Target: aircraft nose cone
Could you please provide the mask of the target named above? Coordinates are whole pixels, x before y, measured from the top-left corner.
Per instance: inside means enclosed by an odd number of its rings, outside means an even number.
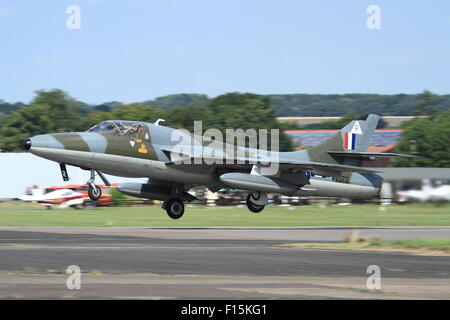
[[[22,141],[22,144],[27,151],[31,148],[31,141],[30,139],[26,139]]]

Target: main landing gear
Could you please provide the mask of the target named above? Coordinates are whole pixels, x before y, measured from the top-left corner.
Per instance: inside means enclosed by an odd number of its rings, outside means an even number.
[[[266,194],[258,191],[256,192],[251,192],[247,197],[246,203],[249,210],[254,213],[258,213],[262,211],[265,207],[265,203],[266,205],[268,200]]]
[[[184,192],[184,186],[183,184],[179,184],[174,186],[171,190],[171,194],[169,198],[164,201],[162,206],[166,211],[169,217],[173,219],[178,219],[182,217],[184,213],[185,209],[184,203],[181,199]]]
[[[170,218],[174,219],[178,219],[182,217],[184,213],[185,208],[184,204],[180,199],[176,198],[171,198],[169,199],[164,201],[163,204],[163,209],[165,209]]]

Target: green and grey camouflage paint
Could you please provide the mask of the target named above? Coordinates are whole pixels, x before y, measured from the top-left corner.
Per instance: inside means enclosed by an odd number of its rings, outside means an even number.
[[[30,152],[50,160],[84,168],[95,169],[109,174],[130,177],[145,177],[158,180],[189,185],[206,185],[213,191],[225,186],[219,179],[221,174],[232,172],[250,173],[254,163],[234,164],[225,162],[217,164],[185,164],[175,165],[171,164],[174,148],[178,142],[173,139],[174,133],[180,134],[177,129],[146,123],[117,120],[104,122],[92,128],[88,132],[60,133],[41,135],[30,138]],[[269,152],[270,157],[277,159],[280,166],[276,176],[287,180],[300,182],[291,194],[298,195],[310,195],[361,198],[373,196],[379,192],[383,180],[377,175],[363,170],[355,172],[354,167],[360,167],[362,158],[350,155],[336,157],[330,151],[345,152],[343,134],[354,129],[356,121],[353,121],[334,136],[317,146],[308,149],[292,152]],[[356,120],[362,131],[356,138],[356,151],[365,151],[378,121],[378,116],[372,114],[365,120]],[[202,144],[202,148],[213,148],[215,153],[228,156],[226,145],[216,143]],[[245,155],[249,158],[259,150],[245,148]],[[351,166],[352,171],[346,172],[344,166]],[[313,176],[309,178],[304,172],[311,171]],[[201,137],[192,137],[191,141],[201,139]],[[303,185],[308,185],[308,190],[302,189]],[[194,153],[185,156],[194,157]]]

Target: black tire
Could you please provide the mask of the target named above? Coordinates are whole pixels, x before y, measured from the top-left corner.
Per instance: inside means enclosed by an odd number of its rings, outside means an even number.
[[[254,204],[251,200],[251,195],[250,193],[247,197],[246,203],[249,210],[254,213],[258,213],[262,211],[265,207],[265,205],[260,205]]]
[[[172,198],[164,202],[163,207],[166,211],[170,218],[174,219],[178,219],[182,217],[185,209],[184,204],[182,201],[176,198]]]
[[[101,188],[100,188],[97,186],[95,186],[95,189],[90,185],[88,189],[88,194],[91,200],[96,201],[101,197],[102,193]]]

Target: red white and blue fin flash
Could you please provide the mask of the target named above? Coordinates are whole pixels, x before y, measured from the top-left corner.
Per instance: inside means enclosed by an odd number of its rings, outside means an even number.
[[[362,135],[363,133],[361,129],[361,127],[358,121],[356,121],[353,126],[352,130],[349,132],[345,132],[344,135],[344,148],[348,150],[355,150],[356,146],[356,135]]]
[[[355,150],[356,144],[356,133],[346,132],[344,134],[344,148],[348,150]]]

